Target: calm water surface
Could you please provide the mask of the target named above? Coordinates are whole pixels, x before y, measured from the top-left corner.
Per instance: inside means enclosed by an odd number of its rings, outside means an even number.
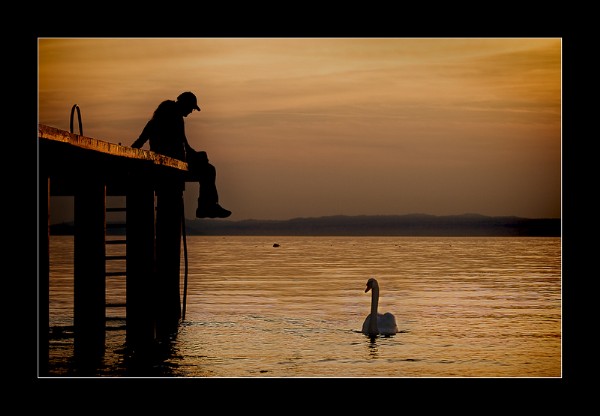
[[[398,237],[243,237],[187,236],[189,271],[185,319],[164,361],[155,366],[153,376],[166,377],[561,377],[561,238]],[[73,324],[73,238],[69,236],[52,236],[50,244],[51,256],[51,376],[78,376],[72,365],[73,339],[69,329]],[[131,376],[123,351],[125,339],[123,310],[109,311],[105,359],[96,376]],[[394,336],[371,339],[359,332],[370,309],[371,295],[363,291],[369,277],[377,277],[381,289],[379,311],[395,314],[400,332]],[[125,283],[117,278],[107,278],[107,302],[124,301]]]

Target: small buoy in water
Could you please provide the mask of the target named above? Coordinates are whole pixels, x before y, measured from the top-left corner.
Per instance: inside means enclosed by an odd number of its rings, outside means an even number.
[[[274,242],[273,247],[279,247],[281,246],[277,243],[275,243]]]

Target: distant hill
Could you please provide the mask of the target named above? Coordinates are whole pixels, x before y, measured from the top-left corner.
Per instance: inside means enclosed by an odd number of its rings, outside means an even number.
[[[477,214],[438,216],[423,214],[409,214],[405,215],[345,216],[341,215],[335,216],[297,218],[286,220],[245,220],[235,221],[219,219],[186,219],[186,235],[221,235],[310,236],[324,235],[331,236],[550,236],[561,237],[561,218],[534,219],[511,216],[485,216]],[[73,234],[73,223],[62,223],[51,226],[51,235]]]
[[[561,219],[530,219],[511,216],[501,217],[494,217],[472,214],[445,216],[438,216],[422,214],[409,214],[407,215],[345,216],[331,216],[307,218],[298,218],[287,220],[250,220],[236,221],[203,219],[187,220],[187,234],[192,235],[318,235],[341,236],[504,236],[561,236]]]

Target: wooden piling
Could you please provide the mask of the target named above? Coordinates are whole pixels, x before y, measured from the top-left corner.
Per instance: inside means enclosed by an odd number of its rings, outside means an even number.
[[[39,339],[38,348],[38,376],[48,376],[49,348],[49,318],[50,312],[49,305],[50,283],[49,261],[50,257],[49,246],[49,242],[50,234],[49,230],[50,210],[50,179],[44,172],[39,179],[39,245],[38,250],[39,254],[38,261],[38,335]]]
[[[154,241],[155,225],[154,190],[152,184],[138,176],[133,175],[129,179],[129,186],[126,199],[127,209],[127,255],[126,266],[127,270],[126,293],[126,324],[127,328],[126,341],[129,348],[134,351],[139,351],[144,354],[151,349],[155,336],[155,323],[156,313],[153,307],[155,300],[155,246]]]
[[[183,182],[175,180],[160,182],[157,189],[156,228],[156,258],[157,276],[156,288],[160,296],[160,300],[156,305],[159,312],[157,322],[157,335],[159,339],[166,339],[177,331],[181,314],[180,291],[180,267],[181,245],[181,221],[183,197],[181,189]]]
[[[105,216],[106,186],[99,178],[87,178],[78,184],[74,198],[74,301],[75,355],[77,359],[83,362],[94,361],[104,354],[106,310],[105,279]]]

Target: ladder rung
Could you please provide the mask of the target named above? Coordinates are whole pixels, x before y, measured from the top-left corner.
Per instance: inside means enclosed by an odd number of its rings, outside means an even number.
[[[127,256],[125,255],[108,255],[104,257],[106,258],[104,259],[109,260],[126,260],[127,258]]]
[[[107,325],[105,328],[106,331],[117,331],[126,330],[127,328],[127,326],[126,325],[122,325],[114,326]],[[117,318],[113,319],[116,320],[121,321],[127,319],[123,317],[124,318]]]
[[[112,308],[126,307],[126,303],[106,303],[106,307],[114,307]],[[109,317],[106,318],[109,319]]]
[[[108,277],[113,276],[126,276],[126,272],[124,271],[121,271],[117,272],[107,272],[104,274]]]
[[[126,212],[126,207],[107,207],[106,210],[106,212]]]
[[[108,244],[126,244],[127,242],[127,240],[125,239],[117,239],[113,240],[106,240],[105,243]]]

